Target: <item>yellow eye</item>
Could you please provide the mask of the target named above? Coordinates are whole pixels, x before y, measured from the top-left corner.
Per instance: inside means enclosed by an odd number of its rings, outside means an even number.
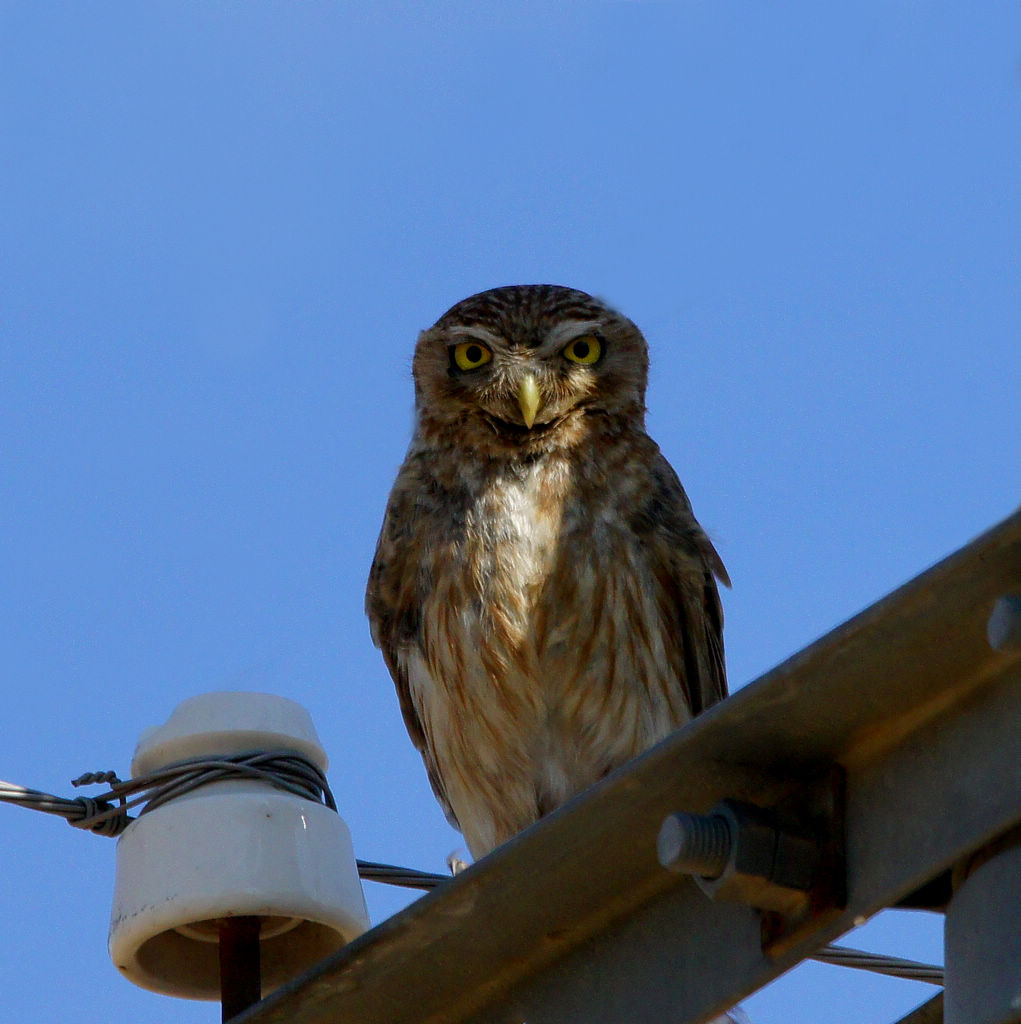
[[[602,353],[602,346],[598,338],[594,335],[584,335],[573,340],[564,348],[562,354],[568,360],[579,364],[590,365],[598,361]]]
[[[471,341],[458,344],[453,351],[454,361],[458,368],[465,371],[475,369],[482,366],[491,361],[492,353],[487,347],[478,342]]]

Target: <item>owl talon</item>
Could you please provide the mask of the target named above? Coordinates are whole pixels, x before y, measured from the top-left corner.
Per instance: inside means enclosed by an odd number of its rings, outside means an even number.
[[[464,859],[468,852],[462,850],[456,850],[447,855],[446,862],[449,871],[452,877],[455,877],[465,870],[470,866],[470,861]]]

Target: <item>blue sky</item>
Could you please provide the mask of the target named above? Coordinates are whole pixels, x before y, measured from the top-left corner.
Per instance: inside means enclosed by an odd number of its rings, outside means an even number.
[[[643,327],[653,351],[649,428],[679,472],[735,583],[725,598],[731,686],[748,681],[1011,512],[1019,501],[1021,358],[1017,241],[1021,232],[1021,14],[1016,4],[751,2],[452,4],[0,2],[0,590],[6,734],[0,776],[63,794],[82,770],[127,769],[137,736],[190,694],[246,688],[288,695],[309,708],[332,759],[331,782],[360,856],[437,870],[459,842],[434,803],[362,614],[363,587],[387,493],[411,432],[410,354],[416,334],[458,299],[489,286],[544,280],[603,295]],[[0,983],[11,1020],[211,1022],[219,1010],[148,994],[119,978],[105,952],[115,844],[15,808],[1,809],[3,940]],[[747,1003],[756,1024],[883,1024],[928,996],[929,987],[808,964]],[[926,960],[942,956],[938,918],[884,913],[851,941]],[[369,886],[375,921],[400,908],[406,896]]]

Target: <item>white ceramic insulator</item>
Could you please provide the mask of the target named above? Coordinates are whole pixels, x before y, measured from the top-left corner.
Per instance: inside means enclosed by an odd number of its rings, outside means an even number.
[[[329,955],[367,929],[369,923],[349,831],[339,814],[321,804],[253,779],[215,782],[173,799],[136,819],[118,839],[116,877],[109,946],[114,965],[130,980],[147,989],[187,998],[219,999],[218,919],[233,916],[259,916],[262,920],[260,943],[263,989],[266,993]],[[268,694],[224,692],[193,697],[179,705],[165,725],[147,730],[140,739],[131,768],[135,777],[186,759],[283,749],[301,755],[325,771],[327,759],[308,713],[293,701]]]

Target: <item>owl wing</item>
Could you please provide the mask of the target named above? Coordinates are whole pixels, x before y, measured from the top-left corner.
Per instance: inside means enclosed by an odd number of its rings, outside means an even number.
[[[401,654],[420,642],[421,612],[428,584],[423,571],[426,530],[422,530],[420,520],[424,511],[422,495],[429,492],[418,486],[417,474],[409,463],[404,464],[390,496],[367,583],[366,609],[373,641],[380,650],[395,685],[404,722],[411,740],[422,756],[433,791],[448,820],[456,830],[460,828],[449,802],[433,750],[413,700],[406,659]]]
[[[729,577],[721,559],[709,538],[695,518],[679,478],[665,458],[658,451],[651,467],[651,484],[646,503],[632,518],[632,526],[647,546],[657,583],[664,621],[675,624],[674,640],[678,672],[693,716],[728,696],[723,641],[723,613],[716,580],[730,586]]]

